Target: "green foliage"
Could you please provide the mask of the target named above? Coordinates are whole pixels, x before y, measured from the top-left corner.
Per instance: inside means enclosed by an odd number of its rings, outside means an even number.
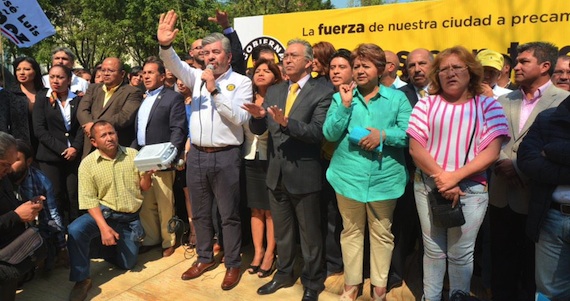
[[[246,16],[261,15],[296,12],[316,10],[331,9],[333,8],[330,0],[323,1],[319,0],[230,0],[225,3],[228,5],[228,9],[232,14],[234,16]]]
[[[93,68],[106,57],[115,56],[125,60],[130,58],[134,61],[133,65],[141,65],[147,57],[158,55],[158,45],[155,38],[159,15],[173,8],[179,15],[178,27],[180,31],[173,47],[180,52],[187,52],[191,42],[212,32],[221,31],[220,26],[208,20],[209,16],[215,16],[216,9],[227,11],[231,18],[246,16],[327,9],[334,8],[329,0],[232,0],[222,1],[200,0],[49,0],[37,0],[56,29],[56,34],[27,49],[19,49],[10,43],[4,43],[5,52],[10,59],[24,55],[35,57],[40,64],[49,66],[51,62],[51,50],[58,45],[70,48],[77,56],[77,63],[85,68]]]

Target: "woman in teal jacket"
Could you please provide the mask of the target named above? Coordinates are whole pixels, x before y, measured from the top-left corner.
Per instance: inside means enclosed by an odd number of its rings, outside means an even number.
[[[392,216],[397,200],[403,193],[408,178],[404,158],[404,148],[407,144],[406,130],[412,109],[406,97],[402,92],[378,85],[385,66],[385,55],[381,48],[373,44],[361,44],[352,53],[354,83],[350,85],[340,85],[339,92],[334,95],[323,128],[324,137],[329,141],[337,143],[326,177],[337,193],[338,204],[343,220],[344,229],[341,235],[341,242],[345,272],[345,286],[340,300],[355,300],[361,292],[365,225],[367,221],[370,231],[371,257],[370,270],[373,300],[385,300],[387,279],[393,246],[393,236],[391,232]]]

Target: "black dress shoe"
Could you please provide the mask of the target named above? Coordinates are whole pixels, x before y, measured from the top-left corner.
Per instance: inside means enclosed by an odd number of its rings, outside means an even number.
[[[278,289],[286,287],[290,287],[294,285],[294,281],[289,281],[291,282],[277,280],[273,279],[273,280],[260,287],[257,291],[258,295],[264,295],[271,294],[277,291]]]
[[[303,296],[302,301],[316,301],[318,300],[319,292],[316,290],[314,290],[309,288],[305,288]]]

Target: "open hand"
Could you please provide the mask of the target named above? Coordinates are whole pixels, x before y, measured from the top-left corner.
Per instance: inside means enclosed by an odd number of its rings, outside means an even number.
[[[266,116],[267,112],[263,107],[263,106],[255,104],[256,103],[245,103],[240,107],[245,110],[253,116],[253,117],[258,119],[263,118]]]
[[[277,123],[284,127],[287,127],[288,123],[288,117],[286,117],[283,110],[275,105],[274,106],[270,106],[268,109],[270,115],[274,120]]]
[[[229,22],[228,16],[227,12],[226,12],[218,10],[217,9],[215,17],[208,17],[208,20],[212,22],[214,22],[218,24],[224,29],[230,27]]]
[[[157,34],[157,39],[160,45],[166,46],[171,45],[175,38],[179,30],[175,28],[175,26],[177,19],[177,14],[173,11],[175,10],[171,10],[166,13],[161,14],[158,27]]]

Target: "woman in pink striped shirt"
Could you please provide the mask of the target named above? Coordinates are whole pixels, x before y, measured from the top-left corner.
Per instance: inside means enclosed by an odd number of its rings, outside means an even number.
[[[417,210],[420,218],[424,247],[424,300],[441,300],[445,270],[447,261],[449,265],[450,294],[460,291],[469,292],[473,266],[473,254],[476,236],[485,214],[488,203],[486,169],[497,160],[502,143],[508,135],[508,125],[502,108],[498,102],[481,94],[482,90],[481,83],[483,72],[482,66],[468,50],[459,45],[445,50],[438,54],[429,73],[431,82],[429,90],[430,96],[422,98],[413,109],[407,132],[410,137],[410,153],[418,169],[416,173],[414,186]],[[427,195],[434,188],[455,206],[461,206],[466,221],[462,226],[450,228],[436,227],[433,222]]]

